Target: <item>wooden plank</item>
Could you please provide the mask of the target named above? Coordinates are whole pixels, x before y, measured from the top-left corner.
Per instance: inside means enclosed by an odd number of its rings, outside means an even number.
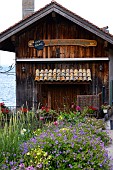
[[[85,84],[83,85],[88,84],[92,83],[90,82],[92,81],[77,81],[79,80],[75,81],[39,81],[35,80],[36,83],[39,84],[51,85],[55,84],[53,85],[68,85],[77,84],[75,85],[80,84],[78,85],[83,84],[81,85]],[[50,100],[50,95],[49,98]]]
[[[99,57],[95,56],[95,58],[18,58],[17,57],[16,62],[42,62],[40,63],[45,62],[73,62],[74,60],[74,62],[78,61],[82,61],[80,62],[85,61],[109,61],[109,58],[107,57]]]
[[[64,46],[69,45],[67,46],[71,45],[75,45],[87,47],[92,46],[97,46],[97,41],[95,40],[81,39],[45,39],[43,40],[45,44],[45,46],[60,46],[58,45]],[[28,46],[31,47],[35,47],[33,46],[34,40],[31,40],[28,42]]]
[[[51,108],[51,93],[52,92],[48,91],[48,108],[52,109]]]

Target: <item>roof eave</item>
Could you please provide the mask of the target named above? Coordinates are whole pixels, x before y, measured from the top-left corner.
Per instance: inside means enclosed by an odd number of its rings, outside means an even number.
[[[48,8],[45,8],[42,10],[33,14],[33,15],[23,20],[22,20],[13,27],[7,30],[0,35],[0,43],[10,37],[14,35],[20,31],[24,29],[40,19],[44,17],[53,11],[54,11],[53,5],[50,6],[46,7]]]
[[[40,11],[34,13],[33,15],[18,23],[13,27],[7,30],[0,35],[0,43],[10,37],[14,35],[20,31],[24,29],[40,19],[44,17],[50,13],[54,11],[55,12],[61,15],[62,16],[63,16],[69,20],[77,24],[83,28],[84,28],[89,31],[93,33],[103,39],[112,44],[113,44],[113,40],[112,36],[108,34],[103,31],[102,32],[99,28],[92,24],[88,22],[86,22],[86,20],[82,18],[70,11],[55,3],[51,3],[51,4],[47,6],[41,10],[38,10]]]
[[[110,36],[112,35],[110,35],[96,27],[96,26],[88,22],[86,24],[86,20],[78,16],[73,14],[74,13],[70,13],[70,12],[66,10],[65,12],[61,7],[57,6],[54,8],[54,10],[57,14],[58,13],[71,21],[77,24],[83,28],[84,28],[92,33],[93,33],[103,39],[107,41],[112,44],[113,44],[113,37]]]

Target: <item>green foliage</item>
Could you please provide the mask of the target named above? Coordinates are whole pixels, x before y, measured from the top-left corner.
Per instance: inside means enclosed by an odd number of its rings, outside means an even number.
[[[68,113],[64,112],[60,112],[57,121],[53,122],[44,122],[44,119],[40,120],[39,117],[42,117],[42,115],[38,115],[31,111],[23,113],[24,112],[18,112],[12,115],[8,124],[7,121],[4,126],[0,131],[0,169],[10,169],[8,170],[14,169],[18,170],[23,169],[23,170],[31,168],[33,170],[37,169],[48,170],[61,170],[66,169],[66,170],[70,169],[77,170],[83,169],[84,170],[88,169],[89,170],[93,169],[100,170],[109,170],[109,160],[107,152],[104,147],[110,143],[110,138],[106,133],[101,130],[105,128],[104,121],[93,118],[86,117],[87,109],[82,110],[84,111],[77,110],[71,111]],[[56,112],[48,110],[50,114],[54,115]]]
[[[46,123],[52,121],[50,122],[57,120],[58,115],[59,115],[57,111],[55,110],[50,109],[47,107],[42,107],[42,108],[37,110],[37,116],[40,121],[41,119],[43,123]]]
[[[100,129],[105,130],[106,126],[105,122],[101,119],[97,119],[93,117],[94,118],[89,117],[85,117],[87,118],[85,119],[87,124],[91,124],[95,129]]]
[[[97,136],[101,138],[101,139],[104,143],[105,146],[109,146],[107,145],[111,144],[111,140],[105,131],[99,131],[97,134]]]
[[[101,139],[101,133],[96,132],[93,126],[89,124],[88,125],[84,123],[79,123],[75,125],[73,125],[69,122],[65,122],[65,123],[61,121],[57,127],[53,125],[49,126],[48,128],[44,130],[35,138],[37,142],[36,141],[36,146],[32,146],[36,149],[39,145],[40,146],[39,148],[43,149],[43,151],[48,153],[48,157],[50,154],[51,158],[49,161],[48,168],[49,170],[64,169],[68,170],[69,169],[89,169],[89,167],[93,169],[104,169],[109,170],[109,161],[107,153],[107,151],[105,151],[104,146],[103,139],[104,135],[103,134]],[[33,154],[31,154],[33,150],[29,148],[27,153],[31,155]],[[22,150],[24,150],[26,145],[22,145]],[[27,142],[27,147],[29,147],[30,141]],[[43,162],[39,163],[43,165]],[[42,158],[43,161],[43,157],[43,155],[40,159]],[[25,163],[27,160],[24,159]],[[29,164],[34,166],[34,164]],[[28,163],[27,166],[29,165]]]
[[[0,130],[0,164],[2,164],[7,161],[8,162],[9,162],[14,159],[15,159],[14,155],[19,155],[16,157],[20,157],[20,149],[19,145],[23,142],[27,140],[34,135],[32,133],[35,127],[35,120],[36,120],[32,112],[27,112],[29,113],[24,114],[21,112],[17,112],[16,114],[12,114],[8,123],[7,120],[4,125]]]
[[[31,166],[36,167],[40,168],[39,167],[44,169],[45,170],[46,170],[47,167],[49,162],[50,162],[50,161],[52,157],[51,155],[48,155],[48,153],[44,151],[43,152],[43,148],[42,150],[39,146],[36,146],[36,147],[32,149],[24,155],[24,159],[25,165],[26,167]]]
[[[58,115],[58,120],[63,120],[69,122],[71,122],[71,124],[75,124],[79,122],[84,122],[85,121],[85,117],[83,117],[81,112],[79,111],[74,112],[70,111],[69,113],[65,112],[60,112],[59,117]]]

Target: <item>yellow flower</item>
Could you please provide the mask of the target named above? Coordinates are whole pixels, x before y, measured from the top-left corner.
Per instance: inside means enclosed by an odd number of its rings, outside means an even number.
[[[59,130],[61,131],[69,131],[69,128],[63,128],[61,129]]]
[[[30,155],[30,152],[27,152],[27,155]]]
[[[45,158],[47,156],[47,152],[45,152],[44,155]]]
[[[59,120],[63,120],[63,116],[60,115],[58,118]]]

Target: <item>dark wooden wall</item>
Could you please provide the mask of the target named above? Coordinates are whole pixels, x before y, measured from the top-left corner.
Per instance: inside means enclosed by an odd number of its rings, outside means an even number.
[[[32,107],[34,100],[36,108],[39,102],[46,104],[46,100],[47,95],[46,94],[48,90],[51,91],[52,99],[52,108],[56,108],[57,103],[59,103],[60,107],[63,107],[63,99],[66,98],[71,102],[76,98],[77,94],[92,94],[101,93],[103,84],[106,88],[106,100],[108,97],[108,92],[109,90],[108,85],[109,73],[108,62],[99,62],[95,61],[95,62],[90,61],[88,62],[73,62],[53,63],[23,62],[16,62],[17,94],[17,105],[26,104],[26,100],[30,107]],[[21,58],[79,58],[83,58],[108,57],[108,52],[105,47],[106,42],[105,42],[100,38],[77,25],[63,17],[57,14],[53,18],[51,13],[44,18],[38,21],[37,22],[21,32],[17,35],[18,43],[16,50],[16,58],[20,59]],[[36,69],[42,69],[46,68],[50,69],[59,68],[67,68],[65,67],[72,68],[70,67],[79,68],[90,68],[92,75],[92,82],[87,85],[82,84],[80,85],[61,85],[63,84],[57,85],[41,85],[40,83],[34,82]],[[93,47],[73,46],[58,46],[46,47],[42,50],[38,51],[34,48],[28,47],[28,42],[31,40],[37,40],[40,39],[40,40],[47,39],[83,39],[96,40],[98,45]],[[101,72],[99,69],[100,65],[102,65],[103,69]],[[22,67],[25,67],[25,72],[22,72]],[[63,92],[62,89],[66,89]],[[60,95],[60,101],[58,99]]]
[[[87,57],[106,57],[108,54],[106,50],[105,49],[105,42],[100,38],[77,25],[69,21],[62,17],[57,14],[56,17],[57,18],[52,18],[52,14],[47,16],[46,17],[33,25],[19,35],[18,36],[18,52],[17,57],[20,58],[53,58],[57,57],[64,58],[71,58],[80,57],[78,58]],[[95,47],[91,47],[71,46],[60,46],[54,47],[56,46],[50,47],[45,47],[43,51],[37,51],[36,49],[28,47],[28,43],[30,40],[34,40],[37,39],[63,39],[92,39],[97,41],[97,46]],[[60,51],[60,55],[58,57],[57,54],[56,54],[58,50]]]

